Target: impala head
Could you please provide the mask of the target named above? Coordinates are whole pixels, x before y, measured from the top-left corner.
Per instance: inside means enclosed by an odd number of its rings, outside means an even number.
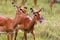
[[[41,23],[43,19],[43,17],[41,17],[40,13],[43,8],[39,9],[38,11],[34,12],[33,8],[30,8],[31,12],[32,13],[33,13],[35,20],[39,21]]]
[[[18,6],[14,3],[12,3],[15,8],[16,6],[17,11],[15,11],[19,14],[24,14],[28,11],[26,11],[27,7],[23,6]]]

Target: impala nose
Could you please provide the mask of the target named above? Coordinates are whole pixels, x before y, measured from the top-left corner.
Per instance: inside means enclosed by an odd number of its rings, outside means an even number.
[[[41,20],[44,20],[44,17],[42,16],[40,16]]]
[[[41,21],[40,22],[41,24],[44,19],[43,16],[40,16]]]

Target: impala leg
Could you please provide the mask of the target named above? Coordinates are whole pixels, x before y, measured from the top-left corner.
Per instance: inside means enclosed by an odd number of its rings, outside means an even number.
[[[7,40],[12,40],[11,35],[8,31],[7,36]]]
[[[37,0],[34,0],[34,6],[38,5],[37,4]]]
[[[54,0],[50,0],[50,5],[49,5],[52,11],[53,3],[54,5]]]
[[[17,29],[14,33],[14,35],[13,40],[16,40],[17,34],[18,34],[18,30]]]
[[[27,1],[28,0],[22,0],[22,1],[21,5],[24,6]]]
[[[22,40],[27,40],[27,34],[28,33],[24,32],[24,35]]]
[[[31,34],[33,35],[34,40],[35,40],[35,32],[32,30]]]

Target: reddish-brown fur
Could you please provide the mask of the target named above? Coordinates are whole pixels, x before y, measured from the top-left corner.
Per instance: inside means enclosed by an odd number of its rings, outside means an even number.
[[[15,18],[11,19],[12,18],[4,17],[0,16],[0,32],[6,32],[7,34],[7,40],[12,40],[13,34],[12,36],[14,29],[15,31],[15,29],[17,25],[18,23],[19,25],[20,19],[19,21],[20,15],[21,14],[23,14],[22,10],[23,11],[23,9],[21,10],[18,9],[22,9],[20,7],[16,6],[17,8],[16,14]]]
[[[37,12],[33,12],[33,17],[30,19],[28,16],[24,15],[20,15],[19,21],[20,19],[20,21],[18,25],[20,25],[17,27],[22,30],[23,30],[24,34],[23,39],[21,40],[27,40],[27,33],[29,33],[30,31],[33,36],[34,40],[35,40],[35,36],[34,29],[34,25],[36,21],[42,22],[41,17],[40,19],[40,14],[39,13],[42,9],[38,10]],[[16,38],[18,31],[18,29],[15,31],[15,37],[14,39],[17,40],[15,38]],[[32,8],[31,10],[33,10]],[[32,20],[31,21],[31,19],[32,19]]]
[[[7,36],[8,40],[12,40],[8,38],[10,34],[11,31],[12,33],[13,27],[11,27],[11,23],[13,23],[12,19],[13,20],[14,19],[3,17],[1,15],[0,20],[0,32],[7,32]]]
[[[17,8],[16,12],[16,16],[21,15],[23,17],[26,17],[27,11],[26,12],[27,7],[21,6],[23,7],[19,6],[19,7],[14,3],[12,3],[14,7],[15,6]],[[16,38],[18,30],[15,30],[16,34],[14,38],[12,39],[16,40]],[[21,18],[23,19],[25,18]],[[20,10],[21,10],[21,11],[20,12]],[[26,16],[24,16],[24,15],[25,15]],[[20,19],[20,18],[19,17],[19,19]]]
[[[7,34],[7,36],[8,40],[12,40],[12,37],[11,39],[12,35],[11,37],[12,34],[14,30],[14,28],[18,22],[17,19],[19,18],[17,17],[13,19],[5,17],[2,17],[1,15],[0,20],[0,32],[6,32]],[[2,29],[1,30],[1,28],[2,28]]]

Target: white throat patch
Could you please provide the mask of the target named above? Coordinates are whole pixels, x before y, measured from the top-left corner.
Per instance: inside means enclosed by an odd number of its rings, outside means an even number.
[[[32,19],[32,18],[28,16],[27,16],[31,21]]]

